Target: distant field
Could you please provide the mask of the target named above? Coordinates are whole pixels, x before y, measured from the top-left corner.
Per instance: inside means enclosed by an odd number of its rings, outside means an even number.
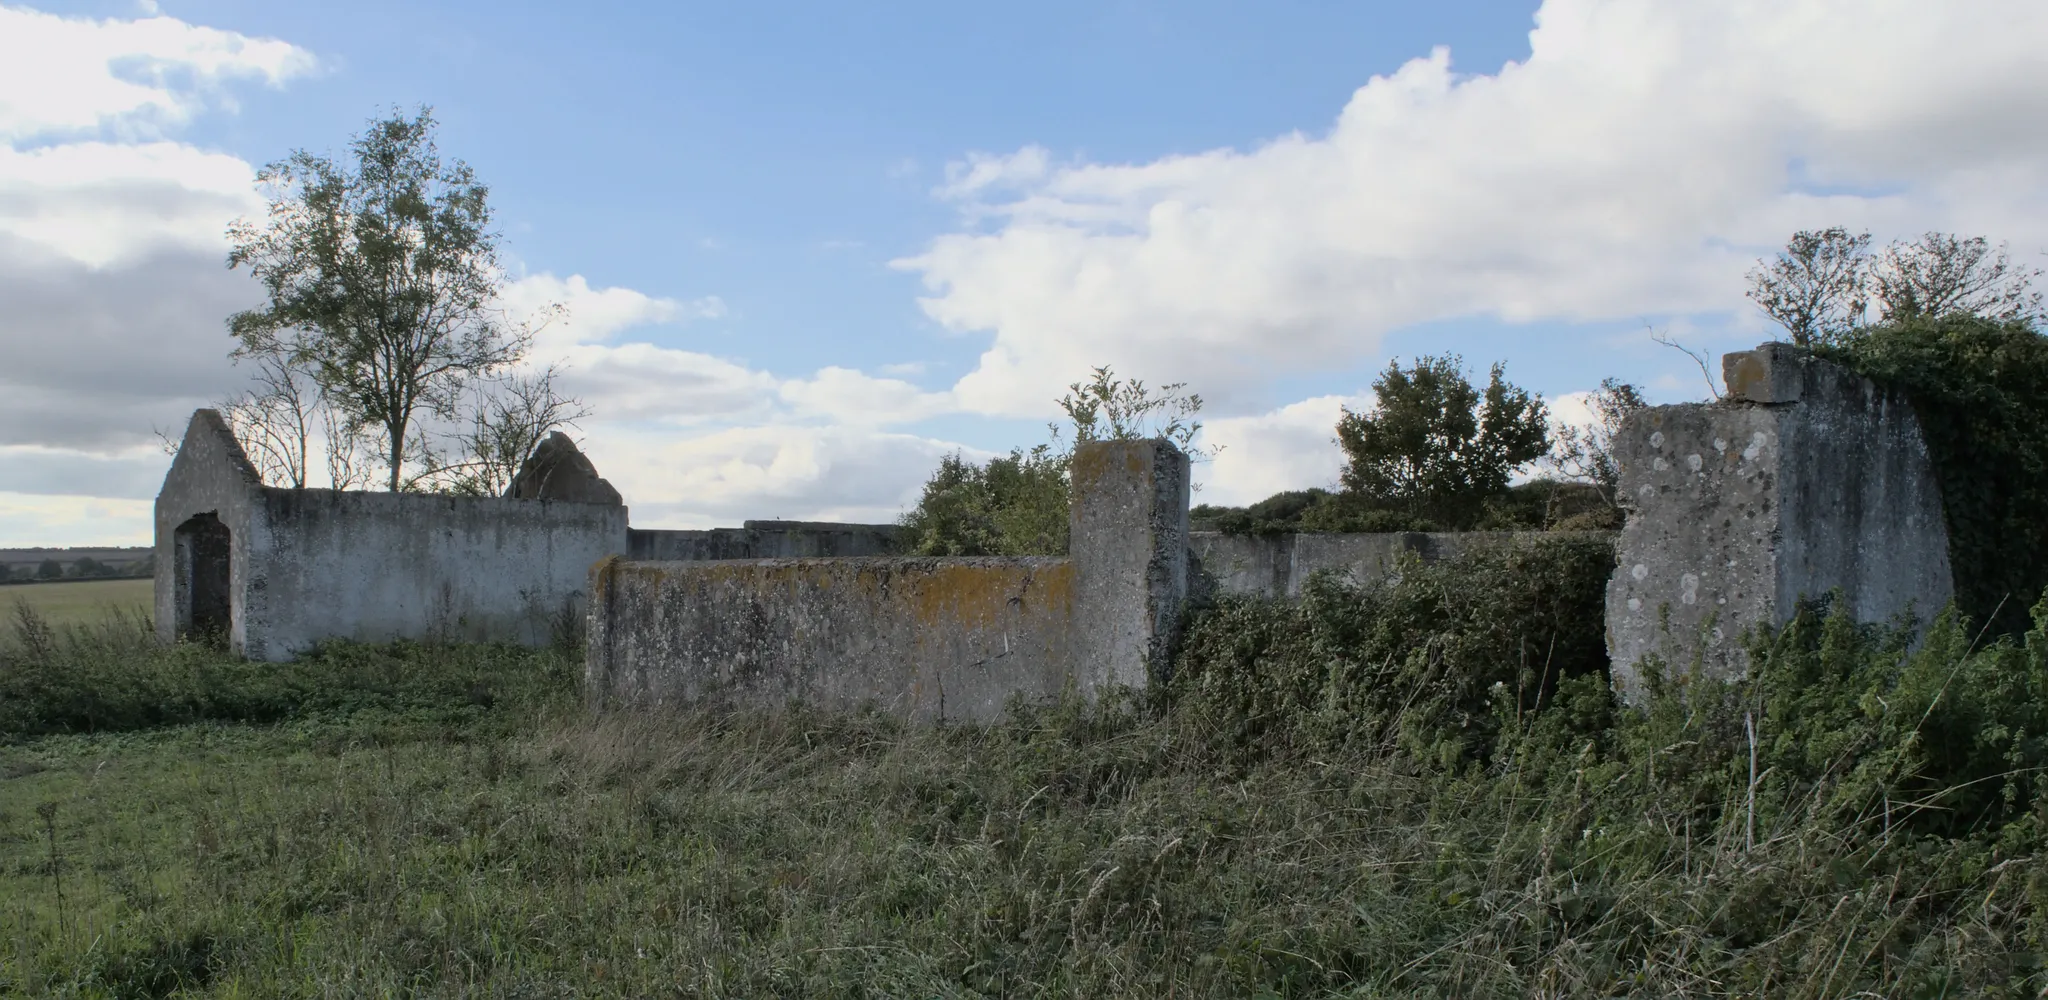
[[[86,624],[103,618],[113,609],[147,614],[153,603],[153,581],[149,579],[112,579],[0,586],[0,613],[11,617],[16,601],[25,602],[39,614],[54,625]]]

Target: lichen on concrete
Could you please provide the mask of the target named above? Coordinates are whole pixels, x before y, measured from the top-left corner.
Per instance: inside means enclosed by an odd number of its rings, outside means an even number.
[[[679,562],[608,560],[594,567],[585,687],[596,704],[641,706],[710,701],[851,708],[870,706],[920,722],[994,719],[1011,699],[1046,700],[1069,688],[1089,696],[1115,685],[1146,686],[1163,669],[1187,594],[1187,456],[1165,441],[1094,442],[1079,448],[1074,466],[1072,558],[910,558],[744,559]]]

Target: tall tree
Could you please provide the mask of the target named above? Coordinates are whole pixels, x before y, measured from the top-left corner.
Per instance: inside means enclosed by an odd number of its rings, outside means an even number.
[[[266,304],[230,317],[237,357],[275,352],[305,365],[323,393],[352,423],[380,429],[389,489],[403,485],[409,446],[421,411],[452,420],[465,386],[503,371],[522,356],[531,339],[525,326],[506,322],[496,304],[501,275],[486,188],[462,160],[442,161],[434,140],[435,120],[424,107],[411,117],[398,113],[375,122],[349,145],[353,162],[344,165],[303,150],[264,168],[258,179],[271,193],[267,221],[238,220],[230,229],[230,268],[247,267],[268,292]]]
[[[1374,384],[1377,401],[1372,411],[1344,410],[1335,430],[1348,461],[1341,478],[1346,491],[1373,506],[1431,518],[1448,526],[1465,526],[1475,519],[1488,499],[1505,494],[1516,471],[1548,452],[1547,410],[1542,400],[1504,380],[1504,365],[1494,363],[1484,392],[1471,385],[1459,356],[1419,357],[1411,369],[1392,361]]]

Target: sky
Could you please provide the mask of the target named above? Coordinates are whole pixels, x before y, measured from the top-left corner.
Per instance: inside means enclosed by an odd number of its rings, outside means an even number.
[[[314,5],[217,0],[0,3],[0,546],[148,543],[151,502],[169,463],[157,436],[247,382],[229,360],[225,316],[262,300],[248,274],[225,267],[227,224],[264,212],[254,172],[298,149],[339,156],[368,121],[395,109],[434,108],[440,147],[490,184],[513,313],[559,302],[568,317],[542,330],[531,361],[566,364],[563,384],[592,411],[572,432],[644,526],[705,527],[755,518],[892,520],[946,452],[983,456],[1042,441],[1064,387],[1103,363],[1152,384],[1183,382],[1206,399],[1201,501],[1232,504],[1335,480],[1342,461],[1331,434],[1341,407],[1370,407],[1372,379],[1391,361],[1451,352],[1480,374],[1493,362],[1567,416],[1604,376],[1635,381],[1658,403],[1705,397],[1700,369],[1653,333],[1714,356],[1771,338],[1772,327],[1743,297],[1743,274],[1798,229],[1845,224],[1887,241],[1934,229],[2007,241],[2021,264],[2048,265],[2048,3],[2037,0],[1446,0],[1436,3],[1042,1],[1034,4],[364,2]]]

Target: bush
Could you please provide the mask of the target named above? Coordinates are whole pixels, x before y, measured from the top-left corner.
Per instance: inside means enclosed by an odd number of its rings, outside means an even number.
[[[979,466],[957,454],[946,456],[925,486],[919,504],[902,518],[911,554],[936,556],[1065,555],[1069,536],[1068,458],[1041,446],[1029,452],[1018,450]]]
[[[1235,535],[1272,535],[1288,533],[1376,533],[1448,530],[1442,521],[1378,504],[1360,494],[1315,488],[1282,492],[1246,507],[1199,506],[1190,511],[1194,530],[1213,530]],[[1504,493],[1484,501],[1470,529],[1490,531],[1535,530],[1582,531],[1619,529],[1622,511],[1607,502],[1593,484],[1540,478],[1514,485]]]
[[[1356,588],[1329,574],[1313,577],[1299,602],[1229,597],[1192,619],[1174,666],[1173,689],[1184,710],[1203,714],[1229,742],[1259,752],[1279,746],[1372,748],[1390,742],[1412,754],[1449,763],[1490,760],[1500,721],[1497,709],[1504,698],[1513,716],[1550,706],[1566,680],[1591,678],[1571,692],[1592,721],[1604,717],[1606,674],[1604,592],[1614,564],[1613,545],[1607,538],[1559,537],[1496,543],[1436,564],[1410,563],[1397,576]]]

